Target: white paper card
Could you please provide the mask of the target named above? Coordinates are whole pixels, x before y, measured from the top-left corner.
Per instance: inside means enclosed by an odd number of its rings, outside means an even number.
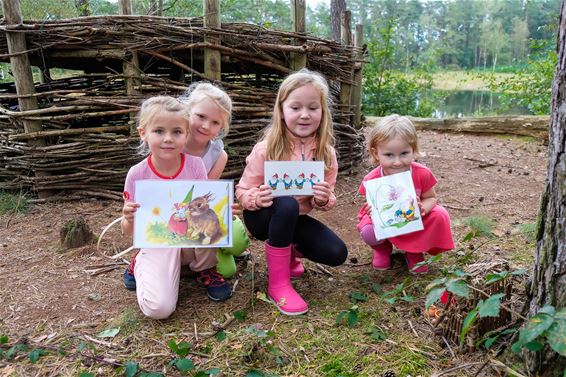
[[[268,185],[272,188],[274,197],[281,196],[304,195],[313,195],[313,186],[324,179],[324,163],[321,161],[265,161],[264,166],[264,184]]]
[[[375,235],[377,240],[384,239],[421,230],[423,229],[423,225],[418,205],[416,193],[412,180],[411,171],[390,175],[367,181],[364,183],[366,191],[366,200],[372,206],[371,217],[374,227]]]
[[[135,201],[141,205],[135,213],[133,242],[135,248],[205,248],[232,247],[232,222],[233,180],[141,180],[135,182]]]

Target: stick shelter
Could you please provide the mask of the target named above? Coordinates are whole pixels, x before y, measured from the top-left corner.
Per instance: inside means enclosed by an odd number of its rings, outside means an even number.
[[[354,80],[354,70],[361,70],[363,55],[361,48],[311,36],[306,33],[269,30],[257,25],[234,23],[217,27],[207,26],[206,18],[176,18],[135,15],[122,15],[46,21],[24,21],[14,24],[6,16],[0,24],[0,61],[13,63],[14,58],[26,56],[30,64],[39,68],[43,80],[23,89],[17,88],[19,79],[30,81],[31,70],[17,75],[12,66],[15,82],[0,84],[0,189],[32,190],[50,199],[74,199],[84,197],[120,198],[127,169],[142,158],[135,150],[139,142],[135,126],[135,116],[142,101],[146,98],[160,94],[178,96],[194,81],[209,80],[221,85],[233,99],[234,108],[230,132],[224,140],[229,159],[223,178],[235,178],[241,174],[248,154],[262,131],[269,123],[277,89],[281,80],[300,65],[321,72],[330,82],[332,94],[334,127],[341,171],[349,171],[363,156],[362,139],[354,124],[354,110],[360,106],[344,99],[341,89],[359,86]],[[15,51],[9,41],[13,35],[25,38],[25,46]],[[70,69],[68,77],[55,79],[50,76],[54,68]],[[32,105],[22,106],[22,99],[33,99]],[[11,1],[4,1],[4,15]],[[219,57],[220,64],[207,61]],[[25,127],[29,122],[36,127]]]

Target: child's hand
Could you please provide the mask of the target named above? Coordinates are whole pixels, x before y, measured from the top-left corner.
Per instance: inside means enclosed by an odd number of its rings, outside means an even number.
[[[321,207],[325,206],[328,202],[331,194],[330,186],[327,182],[323,181],[316,183],[313,187],[313,191],[315,204]]]
[[[260,185],[259,187],[259,191],[257,194],[255,202],[256,206],[260,208],[265,208],[271,206],[273,203],[273,199],[272,190],[270,186],[266,185]]]
[[[417,197],[417,201],[420,213],[421,213],[421,217],[424,217],[427,213],[425,208],[422,202],[420,197]]]
[[[371,216],[372,208],[372,206],[368,203],[366,201],[362,207],[362,210],[369,216]]]
[[[133,223],[135,213],[140,206],[139,203],[128,201],[127,200],[124,204],[122,212],[124,219],[131,223]]]
[[[239,203],[237,201],[232,204],[232,212],[233,216],[241,216],[243,212],[241,207]]]

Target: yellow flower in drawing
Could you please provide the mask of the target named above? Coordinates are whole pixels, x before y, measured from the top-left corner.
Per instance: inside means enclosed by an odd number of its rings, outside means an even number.
[[[152,214],[155,216],[160,216],[160,207],[154,207],[152,210]]]

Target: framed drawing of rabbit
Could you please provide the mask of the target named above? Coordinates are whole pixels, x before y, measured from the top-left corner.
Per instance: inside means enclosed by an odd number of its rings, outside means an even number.
[[[229,180],[142,180],[136,182],[135,191],[135,197],[140,206],[136,212],[134,224],[134,248],[151,248],[184,247],[189,248],[232,247],[232,221],[233,181]]]

